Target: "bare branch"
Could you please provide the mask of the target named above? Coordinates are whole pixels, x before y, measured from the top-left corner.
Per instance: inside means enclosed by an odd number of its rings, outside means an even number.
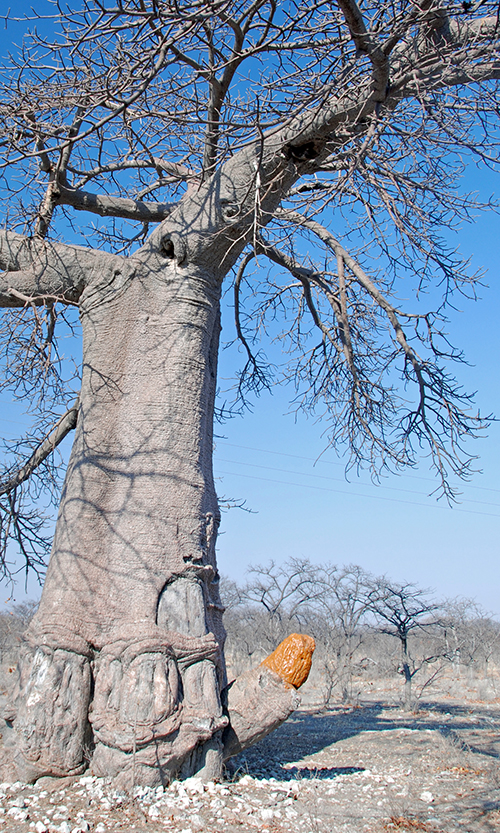
[[[77,210],[90,212],[105,217],[118,217],[145,222],[161,222],[167,218],[174,208],[176,204],[164,204],[98,194],[90,193],[81,189],[75,190],[68,188],[59,185],[54,193],[57,203],[71,206]]]
[[[366,54],[369,58],[373,66],[373,99],[379,103],[385,101],[389,82],[389,62],[387,54],[367,30],[360,10],[355,0],[338,0],[338,4],[342,10],[358,52]]]
[[[78,398],[68,411],[63,415],[50,432],[40,443],[38,447],[32,455],[14,474],[10,475],[8,479],[0,483],[0,496],[7,494],[14,490],[29,478],[32,474],[66,437],[69,432],[75,428],[77,422],[79,402]]]
[[[94,250],[32,238],[5,231],[0,231],[0,282],[0,307],[15,307],[24,306],[28,301],[39,305],[47,298],[58,299],[66,303],[77,303],[86,282],[98,263],[103,266],[102,255]],[[118,257],[106,255],[107,269],[120,271],[124,262]]]
[[[243,369],[239,375],[238,392],[238,398],[245,402],[246,398],[247,392],[252,391],[257,392],[263,388],[270,389],[270,384],[268,370],[259,360],[259,356],[254,354],[243,332],[241,321],[240,304],[240,299],[241,285],[247,266],[255,256],[254,251],[245,256],[241,263],[235,278],[234,287],[234,306],[235,326],[238,338],[245,350],[247,355],[247,361]]]

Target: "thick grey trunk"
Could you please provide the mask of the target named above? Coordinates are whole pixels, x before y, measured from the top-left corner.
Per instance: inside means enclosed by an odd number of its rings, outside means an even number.
[[[208,779],[220,777],[223,760],[278,726],[295,707],[294,682],[286,681],[287,667],[297,659],[299,669],[310,668],[311,640],[297,636],[283,648],[284,664],[267,671],[256,670],[221,701],[226,684],[223,654],[224,638],[215,551],[219,514],[212,473],[213,417],[219,332],[219,298],[224,269],[210,266],[221,262],[215,251],[205,251],[207,236],[201,233],[188,250],[179,233],[165,230],[129,259],[104,255],[100,269],[96,254],[78,250],[86,280],[78,288],[83,334],[82,386],[75,437],[64,486],[52,552],[40,606],[27,635],[14,702],[4,715],[15,728],[16,777],[32,781],[43,775],[78,774],[90,764],[94,774],[112,776],[119,786],[155,785],[197,773]],[[17,274],[17,286],[23,285],[24,272]]]
[[[202,769],[207,778],[219,775],[222,758],[220,735],[227,722],[219,699],[225,680],[222,650],[224,640],[215,556],[215,542],[219,516],[212,474],[212,424],[219,328],[219,282],[213,275],[179,267],[172,258],[161,271],[151,271],[138,261],[125,273],[115,273],[113,280],[88,286],[81,298],[83,337],[83,374],[79,417],[60,508],[54,544],[40,607],[29,631],[22,667],[15,728],[20,739],[19,775],[30,780],[46,773],[63,774],[82,771],[91,757],[94,773],[118,776],[125,787],[137,783],[153,784]]]

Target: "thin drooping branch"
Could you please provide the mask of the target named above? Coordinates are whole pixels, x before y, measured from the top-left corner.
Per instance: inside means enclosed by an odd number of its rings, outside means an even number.
[[[362,413],[361,400],[370,401],[368,378],[365,371],[359,373],[359,364],[354,363],[356,352],[353,348],[350,331],[344,273],[344,264],[350,271],[354,279],[386,315],[405,361],[404,376],[408,381],[412,381],[412,374],[408,372],[408,367],[412,368],[418,391],[418,399],[415,407],[402,418],[399,424],[403,446],[411,445],[413,434],[428,445],[435,468],[440,474],[442,492],[449,501],[453,500],[455,492],[448,482],[448,468],[464,477],[471,460],[462,461],[461,440],[472,432],[474,424],[476,429],[485,423],[479,418],[467,415],[461,407],[461,401],[466,403],[471,399],[464,394],[460,395],[443,370],[436,362],[442,355],[434,346],[432,316],[428,314],[410,314],[402,312],[386,298],[358,263],[326,228],[315,220],[310,220],[296,211],[282,210],[276,213],[279,218],[296,224],[313,232],[336,255],[340,298],[340,318],[343,324],[342,340],[346,357],[352,376],[356,418],[363,429],[375,444],[381,443],[372,432],[370,425]],[[421,357],[410,343],[401,323],[401,318],[407,320],[424,321],[428,329],[428,341],[435,360],[429,360]],[[445,446],[443,432],[449,437],[450,449]],[[290,268],[286,258],[280,257],[281,265]],[[390,447],[382,440],[386,454],[391,454]],[[313,316],[316,323],[316,312]]]
[[[337,267],[340,301],[343,341],[345,354],[354,380],[357,381],[357,372],[355,362],[355,352],[353,347],[350,328],[347,301],[347,297],[345,275],[345,265],[343,255],[339,252],[336,253],[337,263]]]
[[[393,328],[397,340],[414,369],[419,382],[421,398],[421,406],[424,407],[425,391],[425,384],[422,377],[422,368],[421,363],[416,354],[409,344],[404,333],[401,323],[397,315],[402,315],[397,308],[391,304],[375,285],[358,263],[326,228],[316,221],[308,219],[297,212],[285,210],[277,212],[277,216],[285,218],[312,231],[333,251],[341,265],[339,273],[339,280],[343,279],[343,267],[344,263],[352,272],[354,276],[359,283],[385,312]],[[345,302],[345,287],[344,289],[344,304]],[[342,316],[347,316],[345,311]]]
[[[298,212],[286,209],[276,211],[277,218],[287,220],[312,231],[333,251],[336,256],[341,258],[343,262],[349,268],[360,285],[369,293],[376,302],[387,314],[393,324],[397,329],[397,321],[390,318],[392,315],[397,316],[402,314],[396,307],[391,304],[362,268],[358,262],[326,228],[317,221],[308,218]],[[404,314],[404,317],[415,317]]]
[[[243,259],[240,265],[235,278],[233,294],[234,302],[234,314],[235,326],[238,338],[245,350],[247,355],[247,360],[243,369],[240,374],[237,398],[244,402],[246,401],[246,393],[249,391],[259,391],[263,388],[270,389],[270,382],[268,376],[267,369],[259,361],[258,355],[254,354],[246,337],[243,331],[241,320],[240,301],[241,285],[247,266],[255,258],[255,252],[250,252]]]
[[[313,299],[311,291],[311,284],[318,284],[320,280],[321,274],[312,269],[309,269],[299,265],[296,261],[284,252],[268,244],[260,236],[257,241],[256,251],[263,254],[279,266],[283,267],[301,282],[304,292],[305,301],[313,319],[315,325],[321,332],[324,340],[336,344],[335,340],[332,336],[331,328],[325,325],[320,316]],[[337,318],[340,319],[341,315],[341,309],[338,300],[333,293],[329,293],[328,297]]]
[[[73,430],[76,426],[78,415],[79,400],[77,399],[71,407],[59,420],[39,445],[28,460],[13,474],[10,475],[6,481],[0,481],[0,496],[10,493],[28,479],[41,464],[60,444],[72,429]]]

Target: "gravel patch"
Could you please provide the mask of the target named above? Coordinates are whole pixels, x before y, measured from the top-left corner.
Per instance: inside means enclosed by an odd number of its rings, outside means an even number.
[[[72,779],[43,778],[35,785],[0,783],[0,832],[67,833],[105,833],[109,831],[171,831],[177,833],[264,831],[271,833],[365,833],[420,831],[424,833],[486,833],[500,830],[500,704],[429,703],[416,714],[409,714],[391,705],[373,702],[357,708],[323,711],[301,710],[272,735],[233,760],[225,782],[204,784],[198,777],[155,790],[136,788],[128,793],[114,789],[107,780],[89,776]]]

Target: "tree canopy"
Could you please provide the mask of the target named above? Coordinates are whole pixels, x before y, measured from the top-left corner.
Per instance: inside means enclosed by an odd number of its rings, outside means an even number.
[[[216,0],[210,3],[121,0],[116,3],[76,1],[68,7],[56,1],[48,14],[28,12],[22,41],[5,59],[0,75],[0,179],[5,231],[0,233],[0,303],[4,308],[1,333],[5,370],[1,385],[34,402],[35,428],[14,447],[3,474],[1,546],[4,566],[8,540],[15,537],[29,566],[40,567],[47,545],[39,515],[29,508],[30,494],[58,487],[59,479],[49,453],[75,424],[79,353],[76,347],[72,373],[65,338],[77,325],[76,311],[86,269],[98,269],[104,252],[117,258],[135,257],[160,244],[164,259],[215,266],[220,279],[227,277],[227,298],[234,311],[234,336],[241,344],[243,360],[231,408],[238,408],[250,394],[281,380],[294,383],[296,408],[313,411],[328,425],[331,444],[350,449],[350,464],[401,468],[428,454],[439,475],[442,493],[453,499],[450,475],[468,476],[472,457],[462,443],[484,425],[450,370],[450,362],[464,358],[446,336],[446,313],[456,293],[473,298],[477,279],[463,255],[449,246],[446,230],[472,218],[479,205],[474,195],[460,191],[460,176],[470,159],[496,169],[498,162],[499,5],[491,0],[468,4],[432,0],[293,2]],[[285,360],[280,368],[266,358],[266,342],[277,340]],[[4,18],[8,31],[16,16],[12,11]]]

